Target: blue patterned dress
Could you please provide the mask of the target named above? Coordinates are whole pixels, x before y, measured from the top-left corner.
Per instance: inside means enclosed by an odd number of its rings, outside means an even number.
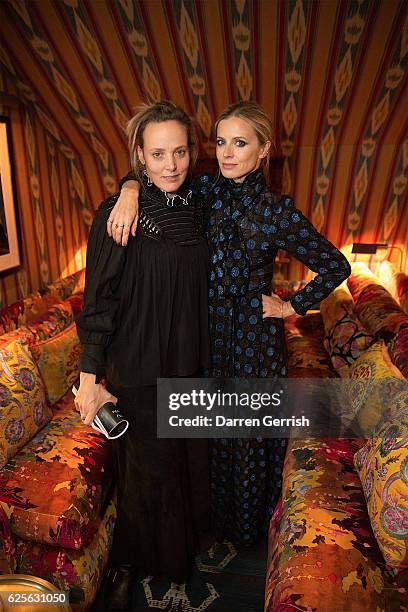
[[[222,177],[214,184],[208,176],[200,176],[195,190],[206,202],[204,209],[206,233],[210,254],[209,313],[213,368],[209,375],[215,377],[285,377],[287,373],[287,357],[282,318],[262,318],[262,293],[270,293],[275,258],[278,250],[283,249],[317,273],[316,277],[290,299],[295,312],[303,315],[323,299],[351,273],[349,263],[337,248],[323,237],[294,205],[293,198],[272,193],[266,184],[261,170],[255,170],[240,184]],[[237,544],[251,545],[266,529],[272,512],[280,494],[282,470],[287,440],[259,439],[222,439],[210,441],[211,503],[212,523],[218,537],[227,539]]]

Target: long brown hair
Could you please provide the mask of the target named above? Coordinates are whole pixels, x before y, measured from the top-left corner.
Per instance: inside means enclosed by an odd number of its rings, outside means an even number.
[[[271,148],[275,146],[273,139],[273,128],[271,120],[263,108],[257,103],[253,101],[242,101],[229,105],[218,117],[215,124],[216,132],[220,122],[231,117],[237,117],[247,122],[254,130],[260,144],[265,145],[268,141],[272,144],[266,155],[261,161],[261,167],[267,180],[269,177],[269,165]]]
[[[188,145],[190,152],[190,169],[194,164],[198,155],[196,134],[194,126],[191,119],[184,110],[172,102],[167,100],[162,100],[153,104],[145,104],[141,105],[137,108],[137,112],[128,123],[126,129],[128,140],[131,167],[137,179],[140,181],[142,176],[143,167],[139,160],[137,149],[139,145],[143,149],[143,137],[144,131],[147,125],[152,122],[160,123],[172,120],[177,121],[186,128]]]

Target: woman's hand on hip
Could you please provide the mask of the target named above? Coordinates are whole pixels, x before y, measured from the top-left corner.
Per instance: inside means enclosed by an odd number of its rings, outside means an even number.
[[[281,318],[283,319],[290,316],[295,313],[295,311],[292,306],[290,302],[282,300],[279,296],[273,294],[269,296],[263,294],[262,297],[263,314],[263,318],[273,317],[276,318]]]
[[[130,232],[135,237],[138,222],[139,202],[139,194],[140,186],[137,181],[129,180],[123,186],[118,200],[110,214],[107,223],[107,231],[117,244],[124,246],[127,244]]]
[[[99,409],[104,403],[108,402],[117,403],[117,398],[107,391],[103,384],[95,384],[95,375],[81,372],[80,386],[75,399],[74,402],[76,410],[80,412],[82,421],[86,425],[90,425]]]

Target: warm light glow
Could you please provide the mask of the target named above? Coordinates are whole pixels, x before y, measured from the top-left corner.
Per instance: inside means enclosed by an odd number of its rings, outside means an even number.
[[[383,285],[395,299],[397,297],[396,276],[397,270],[395,266],[389,261],[384,261],[379,264],[377,271],[377,274],[380,280]]]
[[[374,273],[379,276],[381,263],[389,262],[394,265],[397,270],[407,273],[407,251],[405,245],[403,246],[401,243],[389,244],[387,248],[377,248],[376,255],[359,253],[352,253],[353,243],[349,243],[341,247],[341,251],[347,258],[350,263],[351,264],[356,262],[364,264]]]
[[[349,262],[353,261],[351,260],[352,252],[352,244],[347,244],[340,248],[340,250],[345,256],[348,260]],[[354,255],[353,256],[354,258]]]
[[[83,269],[85,267],[86,255],[86,244],[80,246],[76,252],[73,258],[68,262],[66,266],[61,272],[59,279],[61,279],[74,273],[79,270]]]
[[[345,256],[348,260],[350,264],[357,263],[357,262],[363,264],[367,267],[367,272],[369,269],[370,260],[373,256],[369,254],[362,254],[352,253],[353,243],[350,243],[340,248],[340,250]]]

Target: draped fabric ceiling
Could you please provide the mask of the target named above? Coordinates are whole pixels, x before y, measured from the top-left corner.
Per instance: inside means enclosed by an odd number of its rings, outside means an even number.
[[[2,43],[0,87],[4,91],[2,113],[11,116],[18,203],[23,230],[23,268],[1,280],[4,303],[82,266],[87,232],[95,208],[107,193],[115,191],[118,178],[128,169],[124,128],[138,102],[169,98],[183,106],[197,121],[202,157],[214,155],[214,118],[229,103],[253,98],[263,104],[274,121],[277,156],[283,157],[282,191],[293,195],[299,207],[328,238],[342,248],[354,241],[386,242],[399,248],[389,251],[390,258],[408,243],[407,184],[408,149],[407,108],[408,17],[406,0],[39,0],[35,1],[11,0],[0,3]],[[290,277],[303,277],[305,270],[297,262],[290,267]]]

